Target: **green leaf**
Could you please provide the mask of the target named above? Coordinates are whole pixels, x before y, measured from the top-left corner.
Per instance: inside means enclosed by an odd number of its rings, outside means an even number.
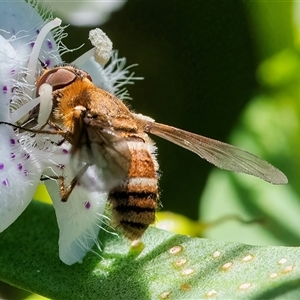
[[[300,295],[299,279],[300,275],[299,248],[277,247],[261,247],[195,238],[174,234],[154,228],[149,228],[144,237],[145,249],[140,253],[129,251],[129,242],[121,237],[102,231],[99,237],[104,250],[99,254],[90,252],[81,264],[70,266],[65,265],[58,259],[58,248],[57,244],[58,232],[53,209],[50,205],[33,201],[22,216],[9,228],[0,235],[0,279],[15,286],[55,299],[197,299],[201,298],[226,299],[275,299],[299,299]]]
[[[251,177],[214,170],[211,174],[201,200],[201,221],[210,222],[230,214],[237,215],[244,219],[248,220],[260,217],[265,220],[265,226],[258,224],[244,226],[237,222],[229,222],[220,226],[212,228],[205,233],[205,237],[262,245],[283,245],[298,246],[300,242],[300,225],[299,221],[300,209],[300,190],[299,185],[300,167],[300,142],[299,138],[300,126],[300,104],[299,100],[300,94],[299,88],[300,82],[300,58],[296,51],[291,49],[286,49],[262,62],[258,70],[259,78],[265,89],[258,95],[253,98],[242,115],[239,123],[233,132],[230,143],[254,153],[268,161],[280,169],[287,175],[289,182],[286,186],[273,186]]]

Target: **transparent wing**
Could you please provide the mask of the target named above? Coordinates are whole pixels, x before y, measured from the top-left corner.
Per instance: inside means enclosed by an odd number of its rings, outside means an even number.
[[[185,131],[177,128],[162,124],[153,122],[145,122],[144,127],[144,131],[158,136],[193,152],[214,165],[222,169],[253,175],[273,184],[286,184],[288,181],[286,176],[279,170],[267,162],[252,154],[243,150],[228,144],[202,136]]]
[[[83,161],[91,165],[95,165],[96,167],[93,172],[94,176],[89,177],[89,183],[82,179],[81,182],[86,185],[101,191],[109,191],[115,187],[128,176],[128,172],[130,164],[131,156],[126,139],[119,133],[110,128],[109,129],[92,126],[86,126],[87,137],[85,142],[82,146],[75,150],[74,157],[79,161]]]

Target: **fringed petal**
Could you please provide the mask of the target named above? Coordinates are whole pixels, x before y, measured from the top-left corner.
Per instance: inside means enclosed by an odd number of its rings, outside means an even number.
[[[59,236],[59,257],[66,265],[71,265],[77,262],[81,263],[86,253],[90,251],[95,243],[100,248],[98,240],[98,234],[101,227],[101,224],[106,218],[104,214],[107,198],[107,194],[96,191],[92,191],[86,186],[80,184],[80,181],[74,188],[69,197],[67,202],[62,202],[59,190],[58,181],[52,180],[50,179],[45,182],[47,188],[52,199],[55,210],[60,233]],[[88,181],[90,171],[89,168],[82,178]],[[64,174],[66,174],[68,170],[64,169]]]
[[[1,136],[0,151],[0,233],[14,222],[29,204],[35,191],[41,175],[41,167],[31,151],[21,146],[11,126],[1,124],[0,127]]]

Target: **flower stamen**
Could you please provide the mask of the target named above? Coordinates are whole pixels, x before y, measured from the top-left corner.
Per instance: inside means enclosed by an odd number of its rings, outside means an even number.
[[[37,66],[38,58],[42,45],[42,44],[46,37],[49,32],[54,28],[60,26],[61,22],[62,22],[59,18],[55,18],[55,19],[45,24],[39,33],[32,50],[29,61],[28,66],[29,73],[26,79],[28,84],[33,85],[35,81],[35,73]]]

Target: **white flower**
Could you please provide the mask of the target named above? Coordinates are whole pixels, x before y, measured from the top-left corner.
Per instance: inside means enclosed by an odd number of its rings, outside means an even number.
[[[1,2],[0,41],[0,121],[5,122],[12,122],[13,114],[13,110],[28,102],[31,98],[32,94],[36,65],[33,71],[29,69],[33,63],[30,59],[30,55],[36,47],[35,41],[44,22],[32,7],[25,3],[19,3],[15,5],[11,2]],[[43,166],[39,156],[41,154],[32,147],[32,141],[27,138],[29,134],[17,134],[11,126],[0,124],[1,135],[0,168],[0,181],[1,185],[0,192],[1,197],[0,216],[0,231],[2,231],[10,225],[20,215],[30,202],[40,178]],[[56,44],[52,37],[48,36],[47,39],[43,39],[43,49],[42,56],[46,51],[51,53],[47,58],[50,65],[54,62],[55,55],[52,51]],[[15,6],[20,10],[18,15]],[[25,90],[31,95],[26,95]]]
[[[64,176],[66,185],[75,177],[74,163],[70,163],[70,153],[71,146],[66,142],[59,146],[57,142],[61,141],[62,137],[56,135],[34,134],[27,131],[18,130],[2,122],[26,125],[30,111],[40,105],[37,128],[43,125],[47,119],[51,110],[51,94],[52,90],[50,86],[38,91],[40,97],[36,97],[37,92],[34,85],[37,73],[41,71],[40,60],[50,67],[61,62],[60,54],[68,51],[59,39],[64,36],[59,19],[45,20],[39,15],[33,3],[19,2],[8,2],[0,0],[0,9],[1,13],[0,26],[0,131],[1,139],[0,158],[0,233],[12,224],[30,203],[41,176],[48,176],[49,180],[44,180],[53,202],[60,231],[59,244],[59,255],[61,260],[68,265],[81,261],[86,254],[96,244],[100,247],[97,238],[104,217],[104,211],[107,199],[107,194],[96,190],[90,191],[80,182],[76,185],[67,202],[61,202],[58,180],[53,177]],[[111,50],[112,44],[103,32],[98,30],[91,32],[90,38],[92,43],[95,47],[77,59],[74,63],[89,73],[97,85],[121,98],[128,98],[127,90],[122,88],[124,84],[132,83],[132,79],[137,79],[130,74],[128,68],[124,69],[125,59],[117,57],[117,53]],[[99,180],[93,167],[89,167],[81,180],[85,182],[95,180]],[[106,62],[110,57],[110,64],[105,68],[100,64]],[[52,28],[54,37],[49,33]],[[93,56],[96,48],[97,55]]]
[[[76,26],[98,26],[102,24],[108,20],[112,12],[116,11],[122,8],[126,2],[125,0],[120,0],[116,1],[112,0],[100,1],[81,1],[65,0],[63,1],[51,1],[50,3],[51,7],[57,15],[61,17],[64,21]],[[49,5],[49,1],[41,1],[48,5]]]

